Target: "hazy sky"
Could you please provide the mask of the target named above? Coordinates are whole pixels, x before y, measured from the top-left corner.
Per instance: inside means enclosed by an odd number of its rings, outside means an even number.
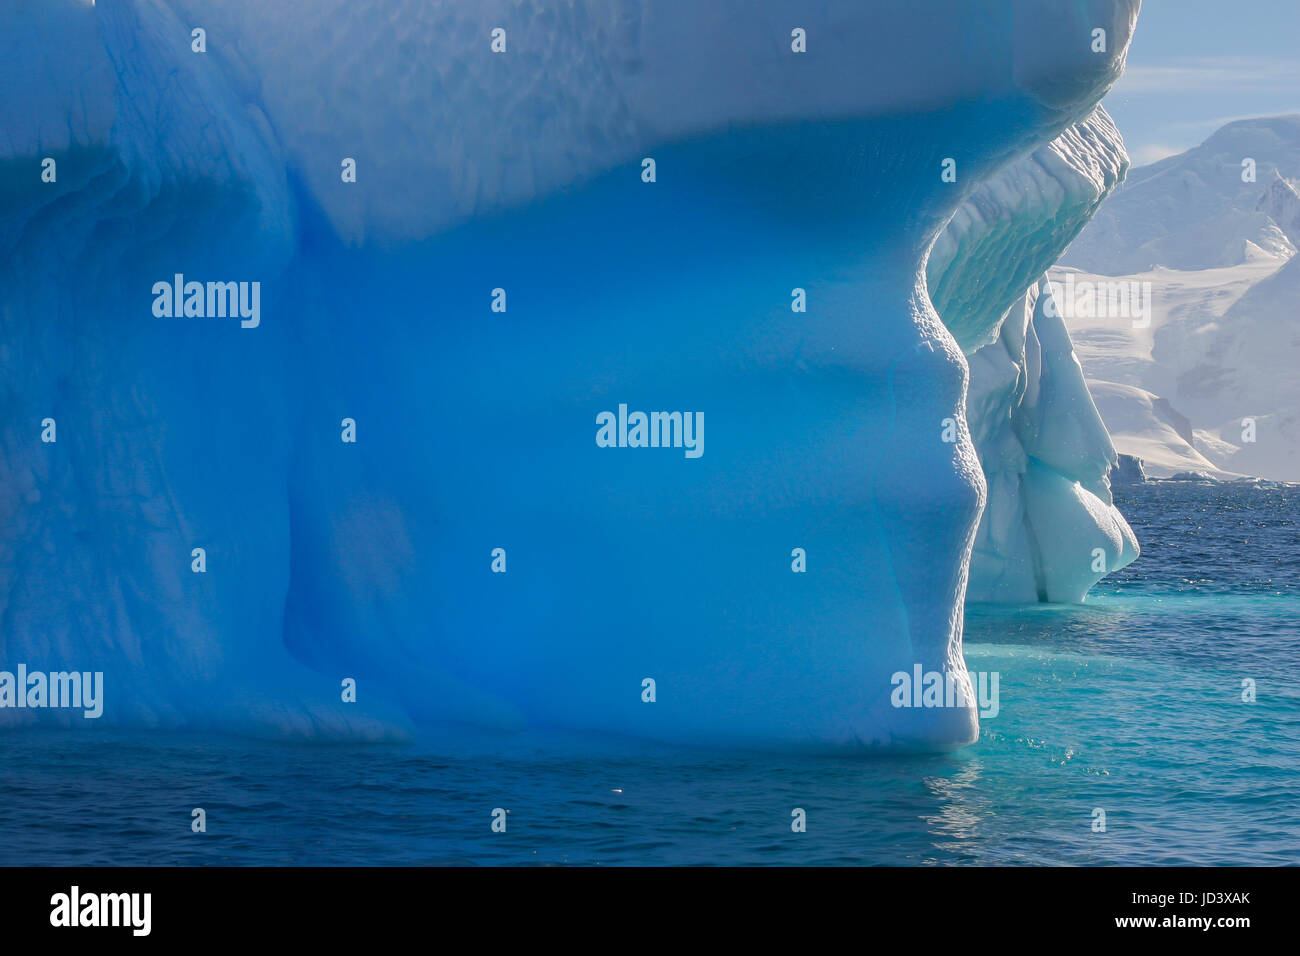
[[[1300,112],[1300,0],[1143,0],[1136,33],[1129,51],[1126,72],[1103,101],[1121,131],[1135,167],[1198,145],[1220,126],[1239,118]]]

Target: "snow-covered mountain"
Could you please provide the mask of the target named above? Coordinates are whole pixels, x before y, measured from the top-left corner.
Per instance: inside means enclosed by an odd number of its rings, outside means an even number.
[[[1147,473],[1158,477],[1192,470],[1223,478],[1251,475],[1280,480],[1300,480],[1300,326],[1300,191],[1300,115],[1237,121],[1222,128],[1199,147],[1133,171],[1067,250],[1051,279],[1075,292],[1064,315],[1098,407],[1119,452],[1143,458]]]
[[[1109,275],[1127,275],[1145,272],[1157,266],[1186,271],[1235,266],[1262,256],[1283,260],[1295,255],[1296,243],[1259,202],[1279,173],[1286,178],[1300,175],[1300,115],[1236,121],[1223,127],[1196,148],[1129,171],[1127,178],[1068,249],[1063,261],[1086,272]]]

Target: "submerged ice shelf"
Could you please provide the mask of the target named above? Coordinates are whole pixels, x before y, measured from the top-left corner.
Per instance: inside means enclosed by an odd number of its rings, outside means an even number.
[[[142,0],[93,6],[64,0],[0,13],[8,46],[0,66],[6,89],[40,91],[0,105],[2,400],[0,415],[0,584],[4,660],[105,672],[105,721],[303,734],[391,737],[416,720],[554,726],[720,745],[846,750],[961,747],[978,733],[973,707],[893,708],[891,674],[919,667],[966,681],[960,634],[968,576],[986,595],[1077,600],[1095,578],[1062,543],[1096,538],[1111,564],[1131,558],[1131,536],[1104,494],[1109,442],[1077,398],[1064,329],[1042,317],[1036,281],[1074,230],[1113,184],[1120,140],[1093,107],[1122,68],[1136,1],[936,0],[877,8],[727,3],[447,4],[397,0],[324,4],[309,30],[282,4]],[[596,416],[623,405],[707,418],[706,452],[600,446]],[[154,317],[152,288],[178,274],[202,282],[260,282],[260,321]],[[1007,356],[985,390],[967,390],[968,366],[996,344]],[[1016,205],[1007,175],[1029,176],[1050,200]],[[342,678],[358,680],[358,703],[339,701]],[[791,27],[806,30],[808,53],[791,51]],[[503,23],[507,51],[492,53],[489,34]],[[45,418],[57,421],[57,442],[39,440]],[[792,312],[790,289],[804,289],[806,312]],[[192,50],[193,26],[206,29],[205,53]]]

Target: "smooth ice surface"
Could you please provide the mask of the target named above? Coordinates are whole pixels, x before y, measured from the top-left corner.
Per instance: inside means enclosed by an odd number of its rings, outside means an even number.
[[[712,744],[840,750],[960,747],[978,733],[972,707],[893,708],[891,674],[917,666],[965,679],[960,616],[986,482],[965,420],[966,358],[929,301],[924,259],[937,234],[981,181],[1085,119],[1121,69],[1138,4],[1124,0],[930,0],[910,4],[696,3],[442,4],[404,0],[317,4],[309,18],[288,4],[139,1],[90,6],[67,0],[0,11],[0,81],[17,95],[4,108],[0,369],[0,577],[4,662],[106,672],[106,721],[314,735],[395,737],[413,720],[452,720],[505,729],[530,724]],[[196,281],[261,281],[261,323],[153,317],[151,286],[179,272]],[[705,453],[596,446],[596,415],[620,406],[704,412]],[[1045,527],[1099,527],[1088,501],[1052,486],[1105,457],[1087,436],[1042,446],[1053,470],[1026,506]],[[1,720],[69,720],[64,711],[3,710]],[[359,703],[339,702],[342,678],[358,679]],[[807,29],[809,53],[790,53],[792,27]],[[508,53],[489,52],[493,27],[508,30]],[[190,572],[193,547],[207,548],[207,573]],[[986,265],[994,272],[1024,268],[1011,253]],[[507,550],[507,574],[490,572],[492,548]],[[58,160],[57,183],[39,179],[44,156]],[[641,182],[641,157],[656,158],[657,182]],[[357,183],[340,181],[342,158],[357,159]],[[1108,53],[1090,51],[1093,29],[1108,30]],[[190,51],[195,26],[207,29],[208,53]],[[791,312],[792,288],[807,290],[808,312]],[[806,549],[808,572],[791,573],[792,549]],[[344,417],[357,421],[357,443],[339,441]],[[44,418],[57,419],[57,443],[39,440]],[[495,287],[507,289],[508,311],[489,310]],[[940,180],[943,159],[957,160],[957,183]],[[642,703],[642,679],[657,681],[657,702]],[[958,441],[940,440],[944,419],[958,423]],[[1044,570],[1068,592],[1077,574]],[[1035,408],[1052,423],[1061,404]]]

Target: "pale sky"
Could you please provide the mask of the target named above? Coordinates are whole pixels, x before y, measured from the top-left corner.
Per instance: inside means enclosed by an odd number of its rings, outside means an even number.
[[[1103,102],[1122,133],[1135,167],[1196,146],[1226,122],[1242,118],[1300,112],[1300,0],[1143,0],[1136,33],[1129,51],[1125,73]]]

